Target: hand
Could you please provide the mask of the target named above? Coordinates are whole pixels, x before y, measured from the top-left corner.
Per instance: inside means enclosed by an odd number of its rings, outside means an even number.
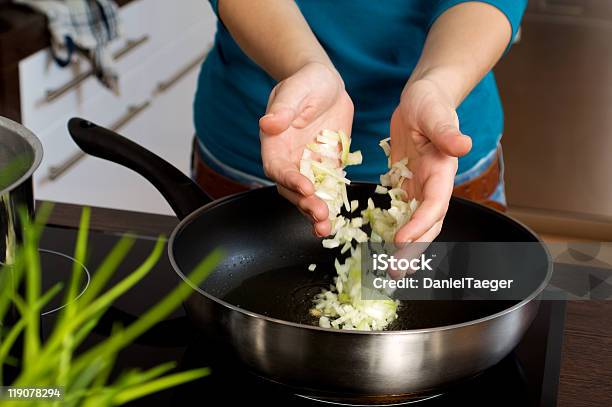
[[[350,136],[354,110],[352,101],[345,90],[343,82],[336,71],[321,63],[312,63],[306,65],[294,74],[276,85],[270,95],[266,115],[259,120],[262,158],[265,174],[277,183],[278,192],[295,205],[312,221],[315,235],[322,237],[328,235],[332,232],[326,203],[315,195],[314,185],[299,172],[299,163],[306,145],[315,141],[316,136],[324,129],[343,130]]]
[[[418,242],[432,242],[440,232],[452,193],[458,164],[458,157],[467,154],[471,148],[471,139],[460,132],[458,119],[453,101],[438,84],[428,79],[422,79],[408,83],[402,94],[400,103],[392,115],[390,127],[391,139],[391,158],[394,163],[406,157],[410,160],[408,166],[413,173],[413,178],[405,181],[403,187],[407,191],[409,199],[415,198],[421,203],[410,220],[396,233],[395,243]]]

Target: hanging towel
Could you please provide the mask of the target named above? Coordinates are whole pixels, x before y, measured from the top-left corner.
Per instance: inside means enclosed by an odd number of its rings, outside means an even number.
[[[13,0],[17,3],[26,5],[46,15],[51,36],[51,46],[53,57],[60,66],[66,66],[74,61],[75,52],[79,52],[89,60],[94,74],[102,84],[118,94],[118,75],[107,45],[119,36],[118,8],[114,0]]]

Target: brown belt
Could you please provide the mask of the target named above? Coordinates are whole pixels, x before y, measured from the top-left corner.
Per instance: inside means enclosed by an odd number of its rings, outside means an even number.
[[[495,191],[499,185],[501,172],[500,169],[500,154],[499,149],[494,160],[482,174],[462,184],[455,186],[453,191],[453,195],[480,203],[501,211],[505,212],[507,208],[498,202],[488,199]]]
[[[506,207],[495,201],[489,199],[498,186],[500,179],[500,169],[499,152],[495,159],[487,169],[479,176],[465,183],[459,185],[454,188],[453,195],[481,203],[501,211],[505,211]],[[216,172],[203,162],[197,144],[194,143],[192,167],[194,170],[195,179],[202,189],[212,197],[216,199],[229,195],[258,187],[256,186],[248,186],[232,180]]]
[[[212,169],[204,163],[201,157],[200,151],[196,143],[194,143],[192,158],[192,167],[195,180],[202,189],[211,197],[215,199],[221,198],[225,196],[248,190],[253,188],[235,181],[220,174]]]

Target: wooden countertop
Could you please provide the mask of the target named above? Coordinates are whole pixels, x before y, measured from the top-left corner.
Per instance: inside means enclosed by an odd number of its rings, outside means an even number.
[[[562,363],[559,386],[558,405],[562,407],[590,407],[595,406],[608,407],[612,406],[612,301],[569,301],[567,307],[563,343]],[[128,231],[155,236],[159,234],[169,235],[178,222],[175,217],[99,208],[92,208],[91,228],[100,231],[123,232]],[[79,205],[56,204],[49,223],[56,226],[77,227],[81,209]]]

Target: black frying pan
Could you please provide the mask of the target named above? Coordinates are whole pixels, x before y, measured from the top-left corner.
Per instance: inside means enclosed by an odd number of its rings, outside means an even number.
[[[169,241],[169,256],[177,274],[183,279],[213,248],[222,247],[227,256],[208,279],[198,287],[193,285],[194,294],[186,304],[187,312],[198,328],[218,339],[227,355],[238,360],[259,376],[294,387],[302,393],[335,400],[375,403],[399,401],[438,391],[446,385],[476,374],[501,360],[517,344],[534,317],[538,306],[538,297],[549,278],[551,270],[547,252],[542,246],[539,257],[547,267],[500,268],[498,276],[518,279],[524,273],[537,276],[533,289],[521,301],[404,301],[398,311],[399,318],[387,332],[338,331],[316,327],[308,313],[313,296],[331,282],[335,252],[322,248],[320,241],[312,235],[310,223],[271,187],[246,192],[212,202],[189,178],[154,154],[115,133],[84,120],[70,119],[68,127],[75,142],[87,153],[130,168],[149,180],[167,200],[181,221]],[[531,231],[504,214],[465,200],[452,198],[439,241],[540,242]],[[370,196],[379,201],[385,198],[373,193],[374,184],[356,184],[349,187],[349,199],[358,199],[362,208]],[[308,271],[307,266],[313,262],[319,265],[315,272]],[[469,270],[475,277],[486,270]]]

